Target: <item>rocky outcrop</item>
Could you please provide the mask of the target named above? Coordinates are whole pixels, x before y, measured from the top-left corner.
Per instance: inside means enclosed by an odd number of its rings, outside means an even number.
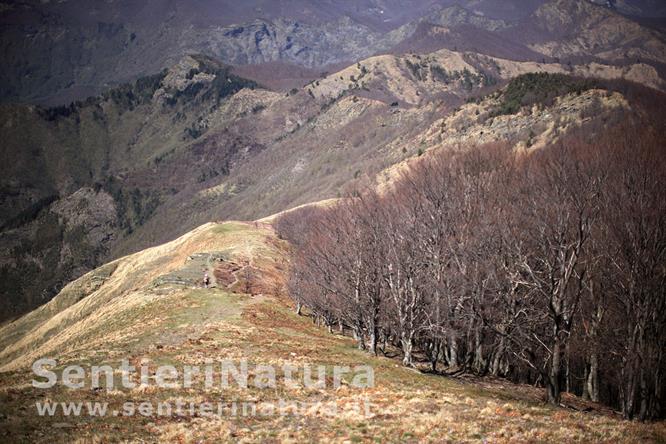
[[[429,38],[436,47],[428,46],[427,51],[443,48],[476,50],[497,56],[507,56],[507,50],[520,52],[521,59],[537,60],[542,58],[595,57],[600,60],[636,63],[636,59],[658,61],[666,60],[663,36],[609,9],[586,1],[552,0],[544,4],[525,20],[520,19],[543,1],[528,2],[506,1],[499,10],[481,2],[464,2],[462,6],[434,7],[426,1],[415,2],[413,11],[373,1],[358,3],[353,8],[320,6],[316,8],[300,5],[299,11],[267,6],[254,12],[255,19],[248,20],[248,14],[221,10],[219,5],[211,6],[210,17],[197,17],[198,8],[206,8],[204,3],[151,12],[134,5],[109,4],[110,11],[99,11],[88,15],[88,4],[81,5],[81,17],[73,18],[58,12],[57,4],[23,5],[24,11],[9,6],[0,12],[3,69],[0,73],[0,102],[66,103],[97,93],[111,86],[172,66],[188,54],[204,53],[231,64],[258,64],[270,62],[282,62],[324,71],[325,67],[345,62],[350,63],[390,51],[397,45],[402,53],[423,47],[422,39],[410,40],[422,26],[433,26],[453,31],[450,37],[440,35]],[[508,19],[498,19],[484,10],[498,15],[500,10],[513,12]],[[456,30],[464,28],[460,35]]]
[[[634,62],[638,60],[649,60],[660,62],[666,61],[666,44],[663,35],[656,31],[643,27],[638,23],[620,15],[607,8],[585,1],[563,0],[552,0],[539,8],[532,16],[530,22],[543,37],[534,41],[530,46],[534,50],[548,56],[561,58],[570,57],[596,57],[609,61]]]
[[[5,318],[18,314],[47,301],[66,283],[80,276],[100,263],[107,256],[110,246],[120,235],[117,204],[112,196],[105,191],[84,187],[69,195],[56,200],[38,213],[33,220],[11,229],[4,230],[0,236],[0,250],[2,254],[0,269],[3,278],[0,293],[3,302],[0,316]]]

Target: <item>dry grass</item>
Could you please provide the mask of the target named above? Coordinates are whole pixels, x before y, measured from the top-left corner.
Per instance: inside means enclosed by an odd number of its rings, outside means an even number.
[[[666,425],[624,422],[611,416],[554,409],[541,402],[533,389],[500,382],[456,380],[405,369],[392,359],[372,356],[356,349],[350,338],[331,334],[313,324],[309,318],[296,316],[285,301],[270,295],[247,296],[222,289],[199,289],[174,285],[153,286],[154,277],[189,266],[188,256],[197,252],[223,251],[239,264],[251,264],[259,273],[253,276],[253,285],[265,289],[283,286],[283,246],[275,237],[269,225],[228,223],[207,225],[174,242],[120,260],[116,271],[100,288],[56,317],[52,334],[45,335],[41,326],[21,339],[23,355],[3,363],[6,371],[0,375],[0,439],[9,442],[110,442],[123,440],[151,442],[398,442],[659,442],[666,439]],[[112,391],[69,390],[59,386],[47,392],[30,387],[31,374],[26,368],[33,357],[54,353],[61,367],[69,362],[93,364],[116,363],[127,357],[131,363],[148,362],[151,369],[162,363],[201,365],[208,359],[247,359],[250,363],[279,365],[371,365],[375,373],[375,387],[359,390],[346,385],[312,390],[280,380],[276,389],[213,388],[171,389],[116,389]],[[107,401],[111,409],[120,409],[125,401],[216,401],[251,400],[266,408],[277,405],[279,399],[316,403],[298,416],[142,417],[37,417],[34,402],[47,398],[54,401]],[[369,417],[356,410],[367,399],[372,405]],[[334,404],[338,415],[326,414]]]
[[[127,328],[134,328],[140,312],[145,311],[148,317],[153,307],[169,299],[177,299],[190,290],[186,288],[156,289],[151,285],[157,278],[183,267],[190,255],[199,252],[228,250],[231,258],[237,255],[244,257],[252,256],[271,257],[279,246],[263,241],[272,232],[267,228],[258,228],[239,222],[229,222],[222,224],[206,224],[172,242],[131,255],[116,261],[113,273],[105,279],[102,285],[90,288],[90,293],[81,295],[81,299],[73,304],[61,304],[61,300],[70,294],[65,290],[42,309],[3,327],[0,331],[3,337],[10,337],[14,340],[6,345],[0,353],[0,372],[24,367],[39,357],[79,350],[82,344],[87,344],[98,339],[102,341],[122,340],[128,335]],[[87,282],[95,271],[74,283]],[[108,336],[109,330],[117,331],[118,338]],[[100,331],[107,330],[104,338],[95,335]],[[197,271],[197,275],[203,276],[203,271]],[[62,306],[61,310],[49,309]],[[267,271],[272,267],[264,264]],[[191,286],[198,285],[196,280]]]

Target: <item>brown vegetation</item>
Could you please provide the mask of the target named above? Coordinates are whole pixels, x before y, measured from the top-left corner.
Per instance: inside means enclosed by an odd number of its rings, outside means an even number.
[[[625,125],[594,139],[580,132],[536,153],[517,154],[501,144],[456,152],[443,151],[412,167],[389,193],[360,192],[327,209],[306,209],[285,214],[278,222],[279,233],[297,247],[289,287],[299,307],[306,306],[329,327],[350,328],[360,347],[376,352],[389,343],[401,348],[404,365],[415,366],[415,352],[424,355],[435,372],[441,363],[454,373],[490,374],[546,387],[549,402],[559,404],[565,391],[621,409],[626,418],[654,419],[664,417],[663,376],[666,365],[663,349],[666,333],[664,285],[666,278],[666,201],[660,189],[666,178],[663,135],[651,130]]]

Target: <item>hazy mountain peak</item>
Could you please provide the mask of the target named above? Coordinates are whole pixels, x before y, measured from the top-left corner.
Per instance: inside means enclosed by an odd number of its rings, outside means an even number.
[[[523,30],[528,35],[532,35],[529,47],[534,51],[552,57],[560,58],[571,57],[581,59],[597,58],[605,61],[628,63],[647,59],[658,62],[666,59],[666,44],[662,33],[643,27],[638,23],[607,8],[588,1],[562,0],[552,0],[538,8],[527,23],[515,31]]]
[[[487,18],[484,14],[469,10],[458,4],[440,9],[437,13],[425,17],[424,20],[430,23],[445,26],[471,25],[492,31],[496,31],[508,27],[507,23],[502,20]]]
[[[569,0],[550,0],[535,11],[534,16],[542,21],[542,22],[550,32],[581,23],[581,21],[588,25],[592,21],[596,21],[613,16],[613,12],[606,8],[601,7],[589,1]]]

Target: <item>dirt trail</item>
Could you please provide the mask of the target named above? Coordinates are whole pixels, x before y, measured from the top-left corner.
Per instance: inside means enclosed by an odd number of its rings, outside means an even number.
[[[217,286],[217,280],[215,276],[214,269],[215,269],[214,265],[211,264],[211,260],[213,256],[212,252],[211,254],[208,254],[208,256],[206,260],[206,272],[208,275],[210,280],[209,287],[214,288],[218,287]]]
[[[249,242],[245,240],[245,256],[244,261],[246,264],[236,270],[231,272],[232,276],[234,277],[234,281],[227,286],[228,289],[232,289],[233,287],[241,282],[240,273],[245,272],[248,268],[254,268],[254,254],[251,247]]]
[[[217,253],[197,253],[201,257],[205,257],[201,263],[201,277],[197,279],[197,286],[202,286],[203,273],[207,273],[210,279],[210,288],[219,288],[228,290],[232,292],[238,292],[243,283],[248,277],[244,274],[251,270],[256,270],[255,257],[255,252],[251,242],[245,241],[239,250],[240,254],[235,258],[221,258]]]

